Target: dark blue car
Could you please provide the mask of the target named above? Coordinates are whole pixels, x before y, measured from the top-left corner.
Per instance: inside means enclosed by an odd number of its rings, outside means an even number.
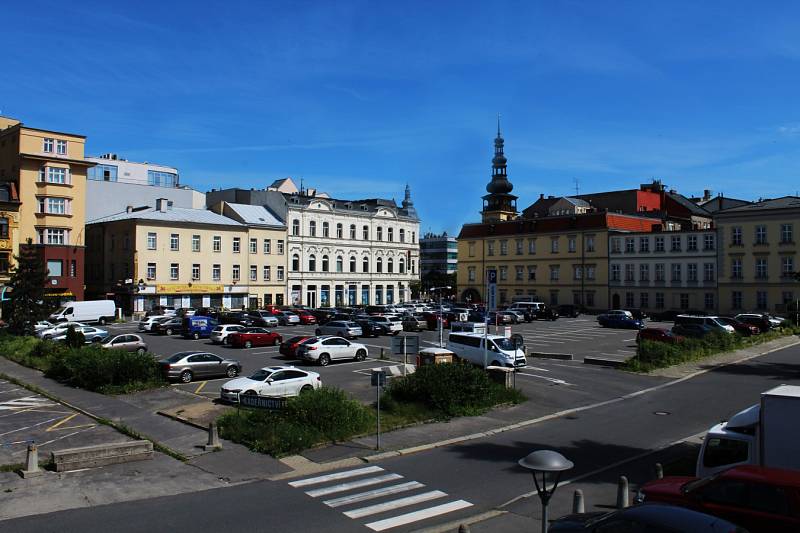
[[[597,321],[603,327],[622,329],[635,329],[639,330],[644,328],[645,324],[642,320],[634,318],[626,314],[616,313],[606,313],[598,316]]]

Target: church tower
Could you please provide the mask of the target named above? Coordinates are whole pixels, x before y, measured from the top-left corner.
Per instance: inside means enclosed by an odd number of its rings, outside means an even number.
[[[482,221],[486,223],[510,220],[517,217],[517,208],[516,204],[517,196],[510,194],[514,187],[509,181],[507,175],[507,160],[504,154],[504,142],[500,129],[500,120],[498,115],[497,137],[494,142],[495,147],[492,162],[492,179],[486,187],[488,194],[483,197]]]

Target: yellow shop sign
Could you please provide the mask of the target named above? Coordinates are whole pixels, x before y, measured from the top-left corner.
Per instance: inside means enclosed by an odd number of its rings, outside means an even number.
[[[156,284],[156,292],[160,294],[162,293],[173,294],[188,294],[211,293],[222,293],[224,289],[223,284]]]

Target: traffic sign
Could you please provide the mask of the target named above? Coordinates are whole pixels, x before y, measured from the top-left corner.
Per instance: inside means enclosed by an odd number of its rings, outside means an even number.
[[[391,338],[392,346],[392,353],[396,355],[400,355],[412,353],[417,353],[419,350],[419,336],[399,335]]]
[[[384,370],[374,370],[371,374],[371,385],[377,387],[385,387],[387,374]]]
[[[496,303],[497,299],[496,295],[497,291],[497,269],[487,269],[487,311],[492,311],[496,310]]]
[[[261,396],[253,394],[240,394],[239,399],[240,405],[246,407],[252,407],[273,410],[283,410],[286,406],[286,398],[272,397]]]

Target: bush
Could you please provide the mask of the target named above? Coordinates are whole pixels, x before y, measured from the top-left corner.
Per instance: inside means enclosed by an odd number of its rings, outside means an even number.
[[[468,416],[479,414],[500,403],[519,403],[525,398],[515,389],[508,389],[490,380],[486,371],[465,363],[450,363],[446,364],[427,365],[419,367],[416,372],[403,378],[395,378],[390,382],[386,395],[391,401],[423,404],[445,417]],[[387,409],[393,407],[389,402]]]
[[[79,348],[73,348],[55,354],[51,358],[49,367],[45,372],[46,376],[87,390],[109,394],[124,393],[161,386],[163,382],[158,364],[152,356],[133,353],[121,350],[111,350],[96,346],[83,346]]]
[[[286,408],[281,411],[272,411],[242,408],[236,412],[224,414],[217,420],[221,437],[246,445],[251,450],[276,456],[297,453],[303,450],[323,443],[343,441],[368,431],[374,422],[374,416],[369,408],[348,397],[346,393],[336,388],[323,387],[288,400]]]
[[[83,333],[76,330],[74,326],[69,326],[66,333],[66,337],[65,342],[68,347],[74,348],[78,348],[84,345],[86,341]]]

